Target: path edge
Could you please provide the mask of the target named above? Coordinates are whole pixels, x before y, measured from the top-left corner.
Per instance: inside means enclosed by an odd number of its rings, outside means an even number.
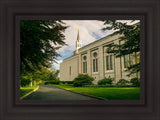
[[[19,98],[22,100],[26,97],[39,89],[39,85],[37,88],[32,91],[31,91],[23,96]]]

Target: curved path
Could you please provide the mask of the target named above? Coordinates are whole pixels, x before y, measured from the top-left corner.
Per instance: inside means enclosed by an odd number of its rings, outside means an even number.
[[[48,85],[40,85],[38,90],[29,95],[22,100],[96,100],[98,99],[87,96],[81,95],[77,93],[77,94],[63,89],[56,87]]]

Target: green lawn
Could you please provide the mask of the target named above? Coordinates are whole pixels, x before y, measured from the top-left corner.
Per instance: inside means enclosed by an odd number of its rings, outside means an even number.
[[[75,87],[71,86],[59,85],[53,85],[55,86],[69,90],[74,91],[80,93],[91,95],[103,98],[110,100],[139,100],[140,98],[140,88],[138,87]]]
[[[21,87],[20,90],[20,97],[21,97],[34,90],[38,88],[38,86],[34,86],[30,87]]]

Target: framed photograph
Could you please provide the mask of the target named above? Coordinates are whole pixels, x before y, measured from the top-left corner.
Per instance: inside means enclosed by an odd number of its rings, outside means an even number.
[[[21,20],[16,23],[20,24],[20,33],[20,55],[20,80],[17,81],[18,86],[20,84],[20,97],[21,101],[38,100],[49,100],[54,102],[54,100],[105,100],[110,102],[113,100],[124,100],[143,101],[144,87],[140,88],[140,75],[143,79],[143,73],[140,72],[140,61],[143,63],[143,59],[140,60],[140,55],[142,59],[144,54],[140,54],[140,47],[141,47],[142,52],[144,40],[139,30],[144,31],[142,27],[144,23],[144,19],[139,17],[139,20]],[[141,78],[141,84],[145,83]],[[19,93],[17,89],[17,96]],[[31,101],[32,105],[33,101]]]
[[[159,75],[159,36],[158,32],[160,29],[159,21],[160,1],[140,1],[134,0],[131,5],[129,0],[125,1],[74,1],[70,0],[66,1],[22,1],[13,1],[11,0],[7,2],[3,1],[0,2],[1,13],[0,22],[1,23],[0,30],[0,61],[1,66],[0,73],[1,78],[0,83],[0,119],[5,120],[44,120],[48,119],[63,120],[82,119],[86,120],[91,119],[106,120],[110,120],[114,119],[119,120],[139,120],[143,119],[156,120],[160,120]]]

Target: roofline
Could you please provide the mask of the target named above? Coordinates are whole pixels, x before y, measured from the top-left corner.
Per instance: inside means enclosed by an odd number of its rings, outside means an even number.
[[[96,40],[95,41],[84,46],[78,49],[81,49],[95,43],[98,42],[98,41],[103,39],[106,38],[110,37],[114,35],[118,34],[118,31],[115,32],[104,37]]]
[[[67,58],[63,59],[63,61],[68,59],[72,57],[77,55],[78,54],[74,55],[73,53],[73,55]]]

